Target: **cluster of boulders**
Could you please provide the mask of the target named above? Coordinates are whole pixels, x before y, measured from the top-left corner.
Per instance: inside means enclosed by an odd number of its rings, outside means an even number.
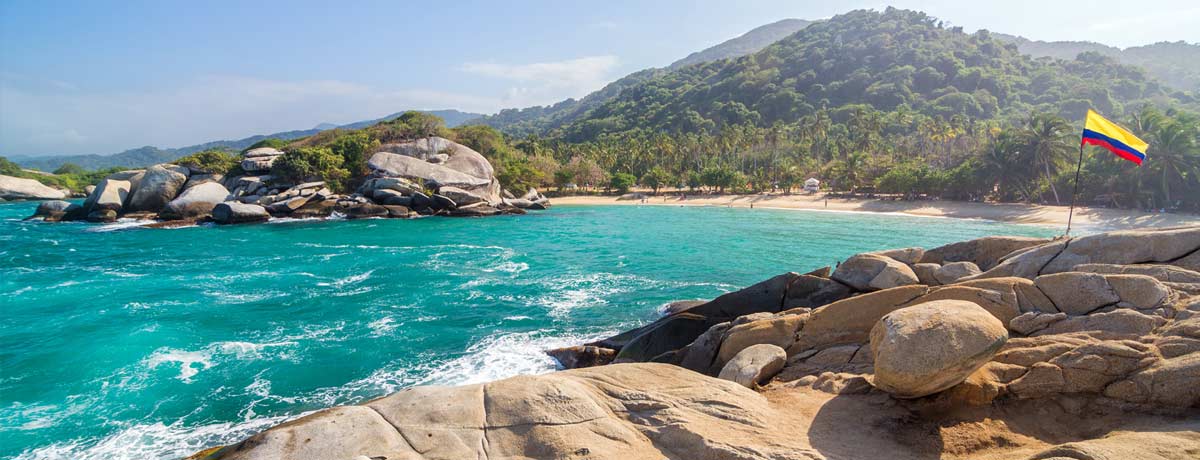
[[[545,376],[520,377],[482,385],[412,388],[360,406],[334,408],[269,430],[236,445],[205,452],[197,459],[271,459],[285,451],[293,458],[412,458],[672,458],[805,459],[826,457],[788,432],[790,416],[752,390],[873,398],[877,405],[822,406],[816,417],[838,410],[885,411],[900,407],[915,408],[898,420],[960,408],[995,408],[1035,401],[1078,418],[1086,410],[1112,414],[1195,415],[1200,402],[1200,227],[1110,233],[1059,239],[989,237],[927,250],[916,248],[856,255],[835,268],[827,267],[804,274],[786,273],[708,301],[685,301],[668,305],[664,316],[651,324],[592,343],[548,351],[570,370]],[[1200,437],[1193,422],[1181,435],[1121,435],[1056,446],[1032,458],[1152,458],[1185,458],[1200,450]],[[1146,443],[1117,448],[1118,440]],[[867,412],[844,416],[857,421]]]
[[[82,205],[56,201],[42,203],[32,217],[52,221],[86,220],[93,222],[111,222],[122,217],[194,222],[210,219],[221,224],[256,222],[282,217],[306,218],[340,216],[348,218],[386,217],[410,218],[424,215],[483,216],[524,213],[526,209],[543,210],[550,206],[549,200],[532,188],[519,199],[501,189],[491,165],[483,156],[467,147],[439,137],[432,137],[401,143],[384,145],[369,160],[370,175],[353,194],[336,194],[323,182],[291,183],[271,175],[270,170],[283,151],[267,147],[253,149],[244,153],[240,166],[243,174],[228,177],[179,165],[161,164],[142,170],[123,171],[109,176],[96,185]]]

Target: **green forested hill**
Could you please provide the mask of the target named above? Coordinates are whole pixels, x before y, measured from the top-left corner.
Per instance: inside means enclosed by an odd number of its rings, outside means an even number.
[[[569,141],[586,141],[608,134],[637,130],[680,132],[711,131],[724,126],[750,124],[767,127],[776,122],[793,122],[823,107],[831,109],[861,104],[880,111],[901,110],[945,118],[959,115],[976,119],[1010,118],[1024,115],[1035,109],[1078,119],[1090,107],[1118,117],[1128,109],[1149,102],[1162,105],[1196,103],[1189,94],[1176,94],[1148,76],[1142,69],[1118,64],[1110,58],[1092,52],[1073,60],[1036,60],[1021,54],[1017,47],[998,40],[985,31],[967,35],[958,28],[945,28],[938,20],[920,12],[892,9],[883,12],[855,11],[810,26],[758,52],[739,58],[705,63],[655,75],[625,89],[621,93],[563,128],[559,134]]]
[[[622,90],[686,66],[742,56],[756,52],[814,22],[800,19],[787,19],[758,27],[740,36],[694,53],[663,68],[652,68],[633,73],[615,81],[581,99],[570,99],[548,106],[537,106],[520,109],[505,109],[494,115],[481,117],[468,123],[488,125],[513,135],[521,136],[544,132],[570,123],[584,116],[587,111],[616,97]]]

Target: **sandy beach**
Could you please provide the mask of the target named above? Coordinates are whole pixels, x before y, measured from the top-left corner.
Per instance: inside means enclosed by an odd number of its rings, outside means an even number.
[[[756,195],[690,195],[683,197],[676,195],[647,196],[644,203],[640,200],[620,200],[614,196],[569,196],[552,198],[556,205],[653,205],[682,206],[712,206],[854,212],[895,213],[919,216],[983,219],[1017,223],[1067,226],[1068,206],[1033,205],[1014,203],[987,203],[948,201],[891,201],[875,199],[826,199],[820,194],[760,194]],[[1136,228],[1200,225],[1200,216],[1192,214],[1149,213],[1135,210],[1076,207],[1072,228],[1102,231]]]

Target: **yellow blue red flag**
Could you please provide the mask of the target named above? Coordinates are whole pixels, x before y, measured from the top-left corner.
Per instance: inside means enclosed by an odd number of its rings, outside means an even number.
[[[1139,165],[1145,160],[1148,144],[1137,137],[1129,131],[1110,121],[1093,111],[1089,109],[1082,136],[1082,144],[1089,144],[1103,147],[1118,156]]]

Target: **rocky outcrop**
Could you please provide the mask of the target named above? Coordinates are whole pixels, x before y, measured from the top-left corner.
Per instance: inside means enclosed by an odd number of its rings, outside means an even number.
[[[60,200],[68,197],[66,192],[52,188],[41,183],[36,180],[9,176],[4,175],[0,175],[0,199],[7,201],[26,200]]]
[[[456,206],[483,203],[493,206],[503,204],[499,183],[495,176],[493,167],[482,155],[467,147],[440,137],[430,137],[403,143],[385,145],[369,159],[368,166],[376,178],[401,178],[420,184],[452,200]]]
[[[209,459],[308,458],[578,458],[717,459],[870,458],[883,451],[900,458],[1013,458],[1043,450],[1036,458],[1089,455],[1075,458],[1190,458],[1197,448],[1159,445],[1167,441],[1200,442],[1194,420],[1200,397],[1200,291],[1190,290],[1200,275],[1158,255],[1187,253],[1177,230],[1138,232],[1158,248],[1145,252],[1144,264],[1105,262],[1106,256],[1074,252],[1084,262],[1051,274],[1042,271],[1075,241],[1061,240],[1017,248],[1011,255],[995,256],[994,267],[978,276],[945,277],[935,285],[912,284],[884,289],[841,282],[875,278],[871,266],[881,258],[885,267],[929,265],[925,277],[960,261],[984,267],[997,250],[983,242],[960,245],[961,253],[936,261],[912,249],[865,255],[836,279],[828,270],[783,274],[706,302],[678,302],[652,323],[593,343],[549,351],[563,366],[587,368],[461,387],[415,387],[360,406],[331,409],[272,429],[237,444],[207,454]],[[853,440],[822,438],[833,433],[863,433]],[[1138,438],[1148,444],[1136,446],[1114,442]],[[1137,436],[1117,429],[1128,420]]]
[[[242,156],[242,160],[239,165],[246,173],[262,173],[269,172],[275,161],[285,153],[283,151],[269,147],[261,147],[246,151]]]
[[[870,382],[876,387],[900,398],[916,398],[940,392],[960,383],[991,359],[1009,337],[1005,325],[977,305],[966,301],[943,300],[924,303],[894,311],[880,319],[872,329],[870,337],[870,347],[874,360],[874,375]]]
[[[764,431],[778,415],[765,398],[736,383],[715,379],[665,364],[623,364],[537,376],[522,376],[489,383],[454,387],[415,387],[360,405],[325,410],[279,426],[202,457],[206,460],[243,460],[276,459],[311,460],[373,458],[427,460],[538,458],[716,459],[785,460],[819,459],[824,457],[797,440],[776,437]]]

